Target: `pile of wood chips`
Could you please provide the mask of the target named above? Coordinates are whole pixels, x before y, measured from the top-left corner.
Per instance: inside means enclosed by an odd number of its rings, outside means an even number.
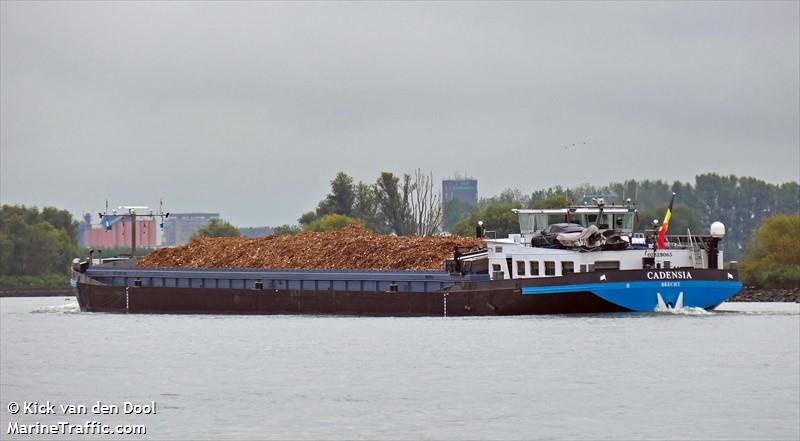
[[[375,234],[359,225],[351,225],[338,231],[321,233],[311,232],[294,235],[270,236],[250,239],[234,237],[216,238],[198,237],[182,247],[159,249],[138,261],[138,267],[200,268],[262,268],[285,269],[347,269],[444,270],[444,260],[452,257],[455,246],[479,249],[483,243],[481,239],[458,236],[440,237],[403,237]]]

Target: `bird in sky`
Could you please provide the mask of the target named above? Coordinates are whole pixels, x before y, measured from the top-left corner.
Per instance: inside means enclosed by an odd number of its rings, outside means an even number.
[[[569,149],[570,148],[569,143],[568,145],[564,145],[561,147],[565,150]],[[571,147],[573,147],[573,148],[577,146],[577,143],[573,143],[572,142]],[[585,145],[588,143],[584,141],[582,144]]]

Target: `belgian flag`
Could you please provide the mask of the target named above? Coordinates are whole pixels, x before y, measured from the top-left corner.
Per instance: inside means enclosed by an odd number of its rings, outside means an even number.
[[[658,249],[665,249],[665,238],[668,228],[674,201],[675,193],[673,193],[672,197],[667,210],[663,221],[660,227],[658,234]]]

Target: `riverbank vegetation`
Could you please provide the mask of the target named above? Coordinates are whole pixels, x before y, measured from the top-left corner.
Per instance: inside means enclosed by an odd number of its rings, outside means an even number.
[[[800,241],[800,213],[792,215],[781,215],[768,218],[763,220],[760,226],[754,233],[747,248],[744,258],[740,264],[742,280],[745,285],[772,288],[800,288]]]
[[[7,286],[35,286],[67,282],[71,260],[79,254],[77,243],[77,223],[69,212],[52,207],[45,207],[41,211],[35,207],[3,205],[0,209],[0,284]]]
[[[0,287],[11,288],[42,287],[65,287],[69,286],[70,274],[48,274],[50,275],[34,276],[27,275],[21,276],[0,276]]]

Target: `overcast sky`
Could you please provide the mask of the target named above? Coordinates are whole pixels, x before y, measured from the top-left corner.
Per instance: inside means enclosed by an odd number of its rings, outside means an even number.
[[[53,205],[75,213],[100,210],[107,198],[111,205],[156,205],[161,197],[170,211],[215,211],[241,227],[293,223],[324,196],[335,173],[342,170],[360,180],[373,183],[381,171],[410,172],[419,167],[440,179],[460,171],[478,179],[481,197],[512,187],[526,192],[555,185],[601,184],[633,177],[688,181],[703,171],[752,176],[776,183],[800,179],[800,13],[798,2],[442,3],[127,3],[5,2],[0,3],[0,198],[4,204]]]

